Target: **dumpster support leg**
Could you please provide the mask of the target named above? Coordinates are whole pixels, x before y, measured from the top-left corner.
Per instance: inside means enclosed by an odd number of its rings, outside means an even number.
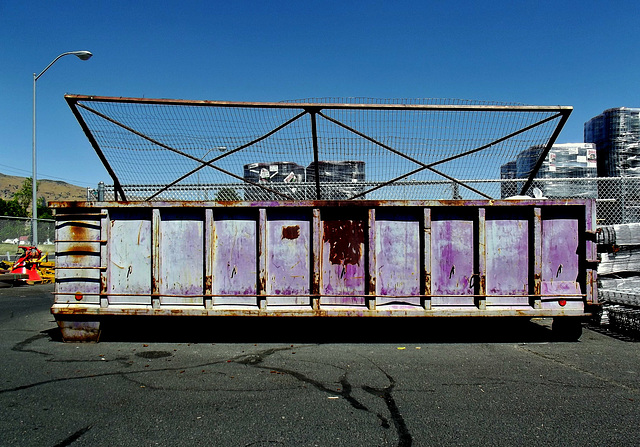
[[[58,319],[56,316],[57,323],[62,335],[63,340],[66,342],[98,342],[100,335],[100,321],[69,320],[63,319]]]

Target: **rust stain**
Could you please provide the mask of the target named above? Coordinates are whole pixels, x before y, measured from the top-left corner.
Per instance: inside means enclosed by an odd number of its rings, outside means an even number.
[[[425,276],[425,283],[424,287],[425,291],[424,293],[428,296],[431,295],[431,277],[430,273],[426,273]]]
[[[324,221],[323,242],[328,242],[330,247],[329,258],[329,263],[336,265],[345,264],[359,265],[362,255],[362,245],[364,242],[364,228],[363,221],[343,220],[345,221]]]
[[[208,292],[209,291],[212,289],[212,277],[211,275],[207,275],[205,278],[205,288]]]
[[[87,240],[88,236],[88,230],[86,227],[80,226],[74,226],[70,228],[70,233],[72,241],[73,240]]]
[[[67,250],[59,254],[63,256],[68,256],[71,263],[80,263],[85,257],[100,254],[99,250],[96,250],[96,247],[91,244],[74,244],[69,246]]]
[[[293,240],[297,239],[300,235],[300,227],[297,225],[293,226],[287,226],[282,228],[282,239],[288,239]]]
[[[534,273],[534,295],[541,295],[541,275],[536,273],[535,275]]]
[[[94,253],[100,253],[98,252],[100,251],[96,250],[96,246],[91,244],[72,244],[66,251],[66,252],[71,253],[81,253],[85,254]]]
[[[157,293],[158,287],[159,285],[155,277],[152,277],[151,280],[151,287],[152,293]]]
[[[319,281],[320,283],[320,277],[319,272],[315,271],[314,270],[313,277],[313,278],[311,286],[311,293],[314,295],[319,295],[320,293],[320,286]]]
[[[140,245],[141,235],[143,227],[143,225],[141,221],[139,228],[137,238],[137,245]]]

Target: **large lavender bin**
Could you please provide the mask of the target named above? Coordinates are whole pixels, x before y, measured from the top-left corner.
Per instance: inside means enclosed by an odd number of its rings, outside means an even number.
[[[595,265],[594,208],[592,200],[536,200],[490,201],[208,202],[58,202],[51,204],[56,210],[56,271],[55,300],[52,310],[66,339],[98,340],[100,321],[106,316],[268,316],[431,317],[436,316],[553,317],[562,322],[579,322],[597,302]]]

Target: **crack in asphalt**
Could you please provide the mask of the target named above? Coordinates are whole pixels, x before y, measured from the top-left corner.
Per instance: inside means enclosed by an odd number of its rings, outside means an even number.
[[[5,389],[0,389],[0,394],[19,391],[53,383],[102,377],[117,376],[146,387],[153,390],[158,390],[159,388],[134,379],[132,375],[143,373],[169,371],[179,371],[217,365],[231,362],[264,370],[274,371],[291,376],[301,382],[306,383],[325,393],[343,398],[355,409],[373,414],[379,419],[381,427],[388,429],[392,426],[386,417],[379,413],[374,412],[352,395],[353,387],[347,379],[347,371],[340,377],[339,382],[341,386],[340,390],[333,390],[321,382],[313,379],[300,372],[285,368],[269,367],[261,365],[267,358],[279,352],[291,350],[292,346],[280,348],[270,348],[256,353],[240,355],[229,359],[195,365],[156,369],[148,369],[123,372],[114,372],[53,379]],[[363,385],[360,389],[383,400],[391,416],[391,420],[399,438],[398,447],[408,447],[412,445],[412,437],[392,394],[396,383],[393,377],[377,365],[372,362],[385,376],[390,384],[383,388],[376,388]],[[49,336],[45,334],[38,334],[14,345],[12,350],[20,352],[29,352],[50,357],[52,354],[27,348],[31,343]],[[59,443],[54,447],[61,447],[68,446],[88,431],[92,426],[87,426]],[[296,349],[315,346],[314,344],[305,346],[297,346]]]
[[[555,363],[564,367],[581,373],[601,381],[624,389],[636,393],[640,392],[640,389],[619,382],[614,380],[603,377],[591,372],[578,367],[578,366],[570,364],[559,359],[545,354],[534,351],[523,346],[517,346],[517,348],[548,361]]]
[[[347,371],[345,371],[339,380],[341,386],[340,390],[335,390],[327,386],[321,382],[313,379],[297,371],[285,368],[269,367],[260,365],[264,359],[278,351],[287,350],[292,348],[281,348],[277,349],[270,349],[257,354],[246,355],[244,360],[237,360],[234,362],[265,370],[274,371],[291,376],[297,380],[308,384],[325,393],[341,397],[347,401],[354,409],[360,410],[375,415],[380,421],[381,426],[385,429],[390,428],[390,424],[387,418],[379,413],[375,413],[357,399],[352,395],[353,387],[347,379]],[[375,388],[364,385],[360,388],[370,394],[376,397],[382,398],[386,405],[390,415],[399,439],[398,447],[408,447],[412,445],[412,437],[392,394],[394,388],[396,384],[395,379],[380,367],[372,362],[385,376],[389,382],[389,386],[382,388]]]
[[[117,376],[124,377],[142,373],[174,371],[182,371],[188,369],[195,369],[228,363],[231,362],[249,365],[263,361],[265,358],[279,351],[290,350],[290,346],[281,348],[272,348],[256,354],[243,355],[237,356],[227,360],[220,360],[188,366],[181,366],[153,369],[143,369],[121,372],[122,371],[86,375],[71,377],[64,377],[36,382],[11,388],[0,389],[0,394],[19,391],[49,384],[70,381],[93,378]],[[45,355],[51,356],[52,354],[23,348],[32,342],[48,336],[45,334],[39,334],[15,345],[12,349],[21,352],[34,352]],[[99,360],[90,360],[87,362],[102,362]],[[149,386],[150,389],[162,389],[153,386]],[[122,360],[122,356],[113,360]]]
[[[54,446],[55,447],[64,447],[68,446],[74,442],[86,433],[92,428],[92,424],[77,431]]]
[[[193,369],[207,367],[227,363],[227,360],[218,360],[220,361],[209,362],[186,367],[182,366],[154,369],[142,369],[123,372],[119,371],[113,372],[94,374],[89,374],[72,377],[64,377],[37,382],[25,385],[21,385],[13,388],[0,389],[0,394],[19,391],[49,384],[69,381],[82,380],[91,378],[110,377],[120,376],[124,378],[131,375],[146,373],[151,373],[171,371],[182,371],[188,369]],[[158,390],[162,388],[154,388]]]
[[[15,344],[11,349],[12,351],[21,352],[28,352],[35,353],[41,355],[47,356],[51,356],[52,354],[32,349],[28,349],[27,346],[36,341],[44,338],[48,338],[50,336],[45,333],[39,333],[22,341]]]
[[[256,441],[245,445],[244,447],[249,447],[263,445],[269,444],[273,444],[284,445],[284,443],[280,441]]]
[[[400,411],[392,395],[392,393],[396,383],[392,376],[391,376],[383,370],[379,368],[381,371],[386,376],[390,383],[387,387],[381,388],[376,388],[365,386],[362,387],[363,390],[375,396],[383,399],[386,405],[399,437],[398,447],[407,447],[412,445],[412,438]]]

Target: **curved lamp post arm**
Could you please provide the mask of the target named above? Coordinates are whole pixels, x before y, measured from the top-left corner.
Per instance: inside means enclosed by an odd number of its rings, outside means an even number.
[[[34,72],[34,82],[38,80],[51,66],[61,58],[68,55],[74,55],[83,60],[87,60],[92,57],[92,53],[88,51],[74,51],[72,52],[66,52],[59,55],[41,72],[37,76]]]

